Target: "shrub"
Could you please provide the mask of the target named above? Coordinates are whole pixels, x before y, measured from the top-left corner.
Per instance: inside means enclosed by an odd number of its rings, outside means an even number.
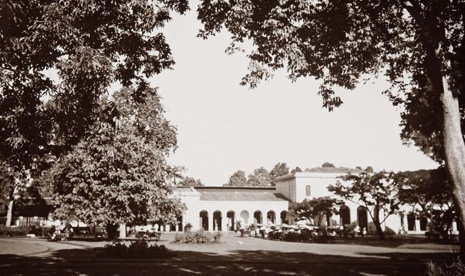
[[[431,262],[430,261],[427,265],[427,275],[430,276],[461,276],[465,275],[465,264],[459,259],[461,258],[457,258],[450,264],[439,264]]]
[[[193,227],[191,223],[187,223],[184,227],[184,232],[190,232],[191,231]]]
[[[317,233],[315,231],[307,229],[302,229],[300,235],[300,239],[305,242],[309,242],[314,240],[317,235]]]
[[[204,230],[198,230],[200,231],[191,232],[187,232],[180,234],[176,234],[173,243],[186,244],[208,244],[219,243],[223,234],[220,232],[211,233],[203,231]]]
[[[32,229],[28,226],[10,227],[8,227],[4,225],[0,225],[0,236],[17,237],[26,236],[31,230]]]
[[[38,226],[40,225],[33,224],[31,226],[30,224],[30,229],[28,233],[31,234],[33,234],[37,236],[41,236],[42,234],[42,227]]]
[[[0,225],[0,235],[1,237],[8,236],[7,234],[8,232],[8,227],[7,227],[4,225]]]
[[[214,243],[218,243],[220,242],[222,237],[222,233],[220,232],[215,232],[213,235],[213,237]]]
[[[295,232],[288,232],[283,235],[282,240],[287,241],[296,242],[294,241],[299,241],[301,238],[299,233]]]
[[[384,233],[386,236],[390,236],[391,237],[396,235],[396,232],[392,229],[388,227],[387,226],[384,232]]]
[[[104,257],[113,258],[164,258],[173,257],[175,254],[167,249],[164,245],[156,245],[158,244],[151,245],[145,240],[136,240],[138,241],[131,242],[129,246],[119,241],[113,242],[105,246],[103,251],[100,256]]]
[[[128,247],[124,244],[119,241],[115,241],[110,244],[105,245],[104,249],[102,253],[102,256],[112,258],[122,258],[127,256],[128,254]]]
[[[278,231],[273,231],[268,234],[268,238],[271,240],[281,240],[283,236],[283,233]]]

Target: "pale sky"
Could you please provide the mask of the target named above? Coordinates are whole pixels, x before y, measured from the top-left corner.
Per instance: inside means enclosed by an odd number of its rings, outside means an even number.
[[[158,87],[166,112],[166,116],[178,130],[178,148],[169,160],[170,164],[187,167],[185,175],[200,179],[206,186],[218,186],[224,184],[235,171],[242,170],[248,174],[262,166],[269,170],[278,162],[286,162],[291,169],[298,166],[304,169],[318,166],[328,161],[339,167],[371,166],[376,170],[397,171],[436,168],[436,164],[413,146],[408,147],[403,145],[400,138],[400,113],[381,92],[390,86],[384,79],[374,79],[366,84],[360,84],[354,91],[342,91],[338,94],[345,103],[331,113],[322,107],[322,99],[317,94],[319,83],[311,79],[302,79],[294,83],[287,79],[284,72],[277,72],[272,80],[262,83],[253,90],[238,84],[247,72],[248,61],[244,54],[226,55],[224,51],[229,43],[227,32],[206,40],[195,37],[201,26],[196,17],[196,4],[191,4],[192,10],[183,16],[176,16],[163,30],[171,47],[176,64],[172,71],[165,71],[153,79],[152,85]]]

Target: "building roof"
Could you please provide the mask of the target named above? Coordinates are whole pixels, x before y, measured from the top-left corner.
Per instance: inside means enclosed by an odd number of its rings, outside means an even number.
[[[174,191],[183,192],[189,192],[196,191],[191,187],[187,187],[181,186],[180,187],[176,187],[172,190]]]
[[[203,201],[288,201],[288,199],[281,194],[276,192],[275,187],[268,188],[246,187],[194,187],[200,194],[200,200]]]
[[[363,170],[350,168],[344,167],[314,167],[316,168],[306,169],[305,172],[309,172],[328,173],[337,173],[346,174],[351,173],[358,174],[362,172],[363,172]]]
[[[349,174],[353,174],[357,175],[364,171],[360,170],[343,167],[335,168],[337,167],[315,167],[317,168],[307,169],[303,172],[296,172],[278,177],[275,181],[277,182],[297,178],[339,178]]]

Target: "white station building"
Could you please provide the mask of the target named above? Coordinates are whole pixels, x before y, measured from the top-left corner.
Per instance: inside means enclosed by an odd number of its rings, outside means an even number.
[[[175,189],[174,196],[180,199],[186,207],[178,226],[163,226],[161,231],[181,231],[186,224],[191,224],[193,229],[203,229],[207,231],[221,231],[236,230],[237,220],[244,226],[255,224],[265,224],[274,225],[289,224],[288,209],[290,202],[300,202],[306,199],[322,197],[337,197],[327,189],[328,186],[342,180],[343,176],[349,172],[353,174],[362,172],[355,169],[344,173],[335,168],[326,169],[316,172],[299,172],[280,177],[276,181],[276,186],[263,188],[259,187],[181,187]],[[330,218],[325,218],[321,225],[335,227],[349,224],[360,228],[367,232],[374,232],[375,228],[367,210],[355,203],[346,201],[345,205],[341,207],[339,215],[334,215]],[[396,233],[415,234],[423,234],[427,229],[427,220],[416,217],[412,214],[408,215],[413,208],[409,206],[403,206],[400,212],[389,216],[383,224],[383,228],[388,228]],[[452,229],[457,232],[456,222]]]
[[[359,174],[360,170],[337,168],[316,168],[315,171],[294,173],[280,177],[276,180],[276,186],[264,187],[230,187],[226,186],[212,187],[203,186],[199,187],[175,187],[173,196],[181,201],[185,208],[176,225],[158,225],[157,229],[163,232],[183,231],[184,227],[190,224],[194,230],[202,229],[206,231],[231,231],[236,230],[238,221],[241,226],[247,227],[252,224],[263,224],[274,225],[291,224],[295,222],[290,220],[288,214],[289,202],[301,202],[306,199],[311,199],[321,197],[330,197],[337,198],[333,193],[328,191],[327,187],[339,181],[348,173]],[[339,210],[339,214],[323,219],[322,225],[333,227],[341,226],[349,224],[369,233],[376,231],[371,218],[366,209],[353,202],[347,201]],[[415,217],[412,212],[412,206],[402,206],[400,211],[388,217],[381,227],[389,229],[395,233],[414,234],[424,234],[428,229],[428,222],[426,218]],[[41,217],[21,216],[14,221],[16,225],[27,225],[34,222],[54,222],[47,219],[47,213],[51,211],[49,207]],[[457,225],[454,221],[452,228],[452,234],[458,234]],[[122,224],[120,229],[127,229]]]

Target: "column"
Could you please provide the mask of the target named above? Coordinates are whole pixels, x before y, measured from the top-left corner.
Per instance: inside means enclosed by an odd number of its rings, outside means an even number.
[[[406,219],[406,215],[402,213],[401,215],[400,213],[401,227],[400,225],[401,231],[402,234],[406,234],[407,232],[407,223],[405,219]]]
[[[418,217],[416,217],[415,222],[415,230],[416,232],[420,231],[421,227],[420,229],[420,221]]]
[[[119,238],[121,239],[125,239],[126,237],[126,224],[124,223],[120,223],[119,228]]]
[[[275,209],[274,213],[275,211],[275,225],[279,225],[282,224],[281,217],[281,212],[283,211],[276,211]]]
[[[222,211],[221,212],[221,229],[223,232],[228,231],[227,226],[228,219],[227,214],[227,210],[226,212]]]

